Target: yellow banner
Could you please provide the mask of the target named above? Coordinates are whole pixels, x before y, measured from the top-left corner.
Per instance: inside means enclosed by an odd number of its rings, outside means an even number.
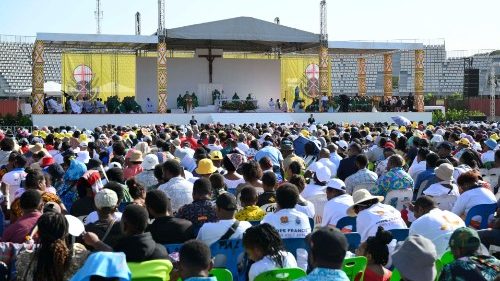
[[[318,65],[319,59],[317,55],[312,55],[308,56],[285,56],[281,58],[281,97],[286,98],[290,105],[294,100],[299,99],[304,100],[306,105],[310,103],[314,97],[320,97],[319,86],[319,67]],[[328,89],[329,94],[332,89]]]
[[[121,100],[127,96],[135,96],[135,78],[136,64],[135,55],[131,54],[97,54],[75,53],[64,53],[62,56],[62,90],[73,97],[89,96],[91,99],[100,98],[104,101],[111,96],[118,96]]]

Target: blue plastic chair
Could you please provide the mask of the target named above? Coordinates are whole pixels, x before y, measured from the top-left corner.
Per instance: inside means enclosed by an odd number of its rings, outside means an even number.
[[[240,280],[243,275],[241,270],[238,269],[239,262],[238,261],[243,259],[244,251],[243,244],[241,239],[232,239],[228,240],[221,240],[217,241],[210,246],[212,257],[215,257],[216,265],[218,267],[223,267],[228,269],[232,273],[234,280]],[[219,264],[220,261],[223,264]]]
[[[360,234],[356,232],[351,232],[353,233],[345,233],[344,235],[346,236],[348,243],[349,247],[349,251],[354,252],[359,246],[361,242],[361,238]]]
[[[336,227],[336,228],[341,230],[346,227],[349,226],[351,226],[351,232],[355,232],[357,231],[356,226],[356,217],[353,217],[347,216],[342,218],[337,222]]]
[[[406,240],[406,239],[409,235],[409,229],[390,229],[392,230],[387,230],[393,235],[393,239],[396,239],[398,242]]]
[[[315,222],[313,218],[309,218],[309,222],[311,227],[311,231],[314,230]]]
[[[481,218],[481,222],[479,228],[479,229],[483,229],[488,228],[488,222],[489,216],[495,213],[497,206],[496,202],[492,204],[485,204],[477,205],[471,208],[467,214],[465,221],[465,226],[470,226],[472,218],[476,216],[480,216]]]
[[[255,226],[260,224],[262,222],[260,221],[247,221],[253,226]]]
[[[179,252],[180,249],[183,244],[165,244],[164,246],[169,254],[177,252]]]
[[[309,252],[309,246],[305,238],[289,238],[287,239],[283,239],[283,243],[286,250],[294,255],[294,256],[297,260],[297,250],[300,249],[304,249]]]

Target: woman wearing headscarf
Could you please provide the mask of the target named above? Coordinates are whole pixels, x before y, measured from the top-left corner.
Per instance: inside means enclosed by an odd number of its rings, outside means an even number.
[[[74,159],[76,158],[72,155],[68,155],[64,157],[63,168],[67,168],[63,177],[63,183],[57,194],[61,199],[64,205],[70,210],[73,204],[78,198],[78,194],[76,184],[80,178],[84,175],[88,168],[81,162]]]

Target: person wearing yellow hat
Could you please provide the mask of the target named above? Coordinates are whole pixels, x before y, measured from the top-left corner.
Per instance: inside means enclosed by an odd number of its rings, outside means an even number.
[[[492,140],[497,141],[500,139],[500,136],[496,133],[494,133],[490,135],[490,139],[494,139]]]
[[[223,157],[222,152],[217,150],[216,150],[209,152],[209,157],[213,164],[217,169],[218,172],[221,173],[224,171],[222,167],[222,163]]]
[[[209,178],[211,174],[215,173],[217,171],[217,167],[215,167],[211,159],[203,159],[199,161],[198,164],[197,168],[195,170],[196,173],[201,177]]]

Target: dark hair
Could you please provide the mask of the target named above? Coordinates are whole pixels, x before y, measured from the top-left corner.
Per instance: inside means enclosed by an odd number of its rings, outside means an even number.
[[[465,149],[461,156],[460,157],[460,161],[473,169],[475,169],[479,167],[480,160],[478,158],[476,153],[469,149]]]
[[[245,204],[249,205],[250,204],[254,204],[257,202],[258,198],[257,192],[255,188],[247,185],[241,190],[240,195],[240,201]]]
[[[193,194],[202,195],[210,195],[212,192],[212,188],[210,180],[206,178],[200,178],[196,180],[193,185]]]
[[[285,183],[278,188],[276,192],[276,197],[277,203],[280,207],[282,209],[287,209],[294,208],[298,201],[299,197],[299,192],[297,187],[293,184],[289,183]]]
[[[221,174],[217,173],[213,173],[209,178],[211,184],[212,190],[221,190],[221,189],[225,190],[227,189],[226,185],[224,181],[224,177]]]
[[[123,170],[117,167],[109,169],[106,172],[106,174],[109,181],[114,181],[124,185],[125,181]]]
[[[168,211],[169,212],[171,212],[171,206],[169,198],[166,195],[163,191],[159,190],[153,190],[148,192],[147,192],[146,196],[145,201],[146,206],[154,211],[155,213],[160,214],[164,214]]]
[[[15,145],[14,139],[7,137],[0,141],[0,149],[3,151],[12,151],[14,149]]]
[[[284,257],[281,252],[284,251],[284,248],[282,240],[279,234],[275,228],[271,225],[267,223],[264,223],[248,228],[243,235],[242,241],[245,248],[259,248],[263,252],[264,256],[269,256],[278,266],[278,268],[283,268],[284,264]]]
[[[126,182],[127,188],[128,186],[129,192],[130,194],[133,199],[137,199],[141,197],[145,190],[145,189],[144,185],[139,182],[134,177],[129,179]]]
[[[115,191],[115,194],[116,192],[118,199],[118,203],[116,204],[120,204],[123,201],[124,197],[124,193],[123,188],[121,184],[117,182],[110,181],[106,185],[105,184],[103,188],[109,189]]]
[[[20,154],[16,156],[14,161],[15,161],[14,163],[15,167],[25,167],[27,163],[27,160],[25,156]]]
[[[425,158],[426,164],[426,168],[433,168],[437,167],[437,161],[440,159],[438,154],[434,153],[435,152],[431,152],[427,154]]]
[[[260,167],[256,161],[253,160],[248,162],[241,165],[242,174],[246,182],[254,180],[258,180],[261,177],[262,171]]]
[[[425,196],[423,196],[420,197],[415,201],[414,206],[417,206],[421,208],[428,209],[432,209],[437,207],[436,203],[433,199],[432,197],[423,195]]]
[[[268,157],[262,157],[258,162],[262,169],[267,170],[272,168],[273,166],[271,159]]]
[[[317,155],[318,151],[316,144],[314,142],[310,141],[311,142],[307,142],[304,146],[305,155]]]
[[[163,168],[162,164],[157,164],[154,168],[154,169],[153,173],[156,179],[158,180],[162,180],[163,178]]]
[[[299,175],[301,173],[302,169],[302,168],[301,164],[297,161],[293,161],[289,164],[288,168],[290,169],[291,173],[295,175]]]
[[[290,178],[289,183],[293,184],[294,185],[298,188],[299,192],[300,192],[305,189],[306,183],[305,179],[302,175],[296,174]]]
[[[421,148],[419,149],[418,150],[417,155],[423,159],[426,159],[427,156],[430,152],[431,151],[427,148]]]
[[[391,232],[385,231],[380,225],[375,236],[368,237],[367,242],[366,251],[371,255],[374,262],[376,264],[384,266],[388,263],[389,254],[389,250],[387,245],[392,241],[393,237]]]
[[[163,163],[163,170],[168,172],[174,177],[180,176],[182,172],[182,168],[179,162],[178,161],[170,159]]]
[[[368,159],[364,154],[360,154],[356,156],[355,163],[360,167],[366,168],[368,164]]]
[[[148,223],[149,216],[148,215],[147,211],[144,207],[134,204],[130,204],[132,205],[127,205],[122,215],[122,220],[128,224],[131,228],[135,230],[136,233],[142,233],[146,230]]]
[[[25,189],[38,189],[38,184],[43,181],[45,180],[45,178],[43,174],[40,170],[27,168],[26,171],[27,173],[25,178],[24,185]]]
[[[26,210],[35,209],[39,207],[42,198],[41,197],[40,193],[36,190],[26,190],[20,197],[20,205],[21,209]]]
[[[36,266],[33,273],[37,280],[42,281],[63,281],[65,272],[68,270],[71,260],[71,253],[65,241],[68,235],[68,223],[63,214],[52,212],[42,214],[37,223],[39,239],[39,247],[36,247],[33,259],[36,260]]]
[[[117,143],[113,143],[112,147],[113,153],[114,155],[121,156],[125,156],[126,154],[126,149],[125,145],[121,142],[115,142]]]
[[[186,242],[182,245],[179,251],[179,261],[183,268],[197,272],[210,269],[211,260],[211,255],[210,248],[204,243],[198,240],[193,239]]]
[[[277,183],[277,178],[274,172],[271,172],[269,171],[264,173],[261,180],[262,180],[263,185],[264,185],[267,187],[275,187]]]

